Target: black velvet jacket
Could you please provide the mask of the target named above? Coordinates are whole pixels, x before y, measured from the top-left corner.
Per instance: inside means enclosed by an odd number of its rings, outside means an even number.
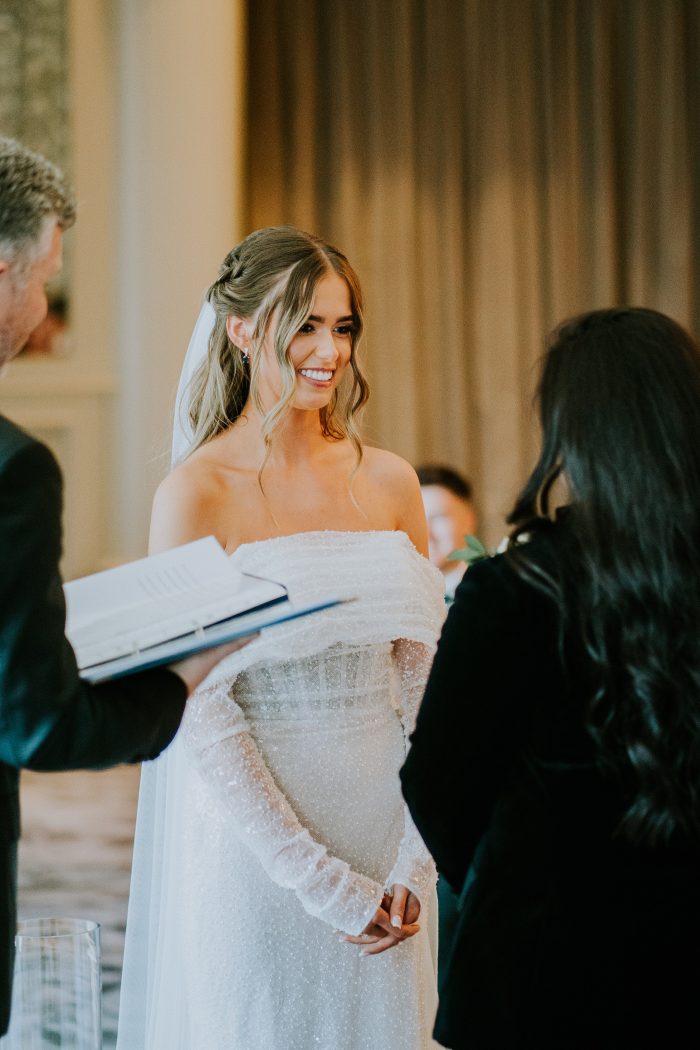
[[[700,1040],[697,1002],[700,974],[700,850],[688,842],[657,849],[631,846],[616,831],[627,804],[622,788],[601,776],[583,714],[590,694],[583,652],[565,643],[561,658],[557,606],[515,572],[505,554],[471,566],[459,587],[443,631],[402,778],[405,798],[440,871],[463,898],[459,922],[434,1032],[440,1043],[455,1050],[631,1047],[696,1045]],[[553,565],[565,525],[559,524],[537,540],[536,556]],[[688,1024],[693,1035],[688,1043],[680,1034]]]
[[[6,1030],[9,1012],[16,904],[16,843],[20,831],[18,789],[19,769],[56,770],[82,767],[94,768],[155,757],[173,739],[184,710],[187,690],[179,677],[168,671],[153,671],[94,688],[80,682],[72,649],[64,636],[65,608],[60,577],[62,483],[58,466],[47,448],[0,415],[0,705],[0,1034]]]

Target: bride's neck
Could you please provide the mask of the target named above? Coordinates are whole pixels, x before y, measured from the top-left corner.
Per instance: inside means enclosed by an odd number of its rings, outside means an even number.
[[[315,411],[307,411],[291,408],[274,430],[268,465],[284,467],[288,464],[300,465],[305,460],[311,460],[325,448],[327,440],[323,434],[319,413]],[[250,455],[257,462],[265,455],[265,446],[262,430],[262,418],[255,407],[249,403],[234,426],[232,435],[246,456]]]

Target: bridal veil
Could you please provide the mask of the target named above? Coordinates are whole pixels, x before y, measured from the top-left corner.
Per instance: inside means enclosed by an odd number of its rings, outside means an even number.
[[[166,751],[157,759],[142,766],[129,902],[120,1006],[117,1050],[152,1050],[176,1046],[186,1021],[184,1003],[173,1002],[167,991],[177,986],[177,972],[182,962],[176,939],[178,911],[181,907],[179,888],[180,859],[179,842],[187,764],[179,734]],[[206,356],[215,317],[214,308],[205,299],[192,334],[179,380],[174,417],[171,462],[174,466],[185,457],[192,443],[192,433],[187,410],[188,392],[193,377]]]

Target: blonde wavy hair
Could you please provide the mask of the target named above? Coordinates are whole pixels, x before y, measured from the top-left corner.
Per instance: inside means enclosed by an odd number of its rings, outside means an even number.
[[[310,314],[317,285],[331,271],[343,278],[349,289],[353,321],[350,367],[320,415],[323,435],[332,440],[349,439],[357,452],[356,472],[362,457],[358,415],[369,396],[369,386],[359,367],[356,353],[363,327],[363,308],[360,281],[345,256],[337,249],[318,238],[288,225],[254,231],[226,255],[217,278],[206,293],[216,315],[206,358],[191,380],[188,412],[193,434],[190,454],[230,426],[240,416],[250,395],[261,416],[265,455],[259,474],[259,478],[270,454],[274,431],[292,404],[297,376],[289,356],[290,343]],[[259,380],[262,347],[273,312],[278,311],[272,345],[282,378],[282,393],[277,403],[266,411],[260,399]],[[228,336],[225,323],[230,315],[253,322],[254,326],[248,361]]]

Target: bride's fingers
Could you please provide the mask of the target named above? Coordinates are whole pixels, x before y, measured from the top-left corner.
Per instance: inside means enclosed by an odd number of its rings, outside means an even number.
[[[407,939],[413,936],[419,932],[421,928],[419,923],[413,923],[411,924],[405,924],[402,928],[400,932],[401,939]]]
[[[420,901],[416,895],[411,892],[409,892],[404,913],[404,923],[409,925],[416,923],[419,917],[421,909]]]
[[[373,927],[369,927],[362,933],[358,935],[352,935],[346,934],[341,931],[335,931],[342,942],[361,945],[372,944],[384,939],[387,935],[386,931],[377,925]],[[403,925],[400,930],[392,930],[390,935],[398,942],[407,939],[412,936],[420,930],[420,926],[416,923],[408,923]]]
[[[395,946],[400,943],[394,936],[388,934],[374,944],[363,947],[360,953],[360,957],[365,957],[379,954]]]
[[[396,932],[391,925],[390,916],[381,906],[375,913],[374,917],[363,932],[371,932],[373,927],[379,927],[387,933],[394,934]]]
[[[403,939],[412,936],[419,931],[420,927],[415,923],[412,927],[403,927],[402,934],[406,931],[404,936],[397,938],[396,936],[388,935],[375,943],[362,948],[360,955],[364,957],[381,954],[382,952],[395,947],[401,943]]]
[[[340,938],[343,942],[355,944],[366,944],[375,943],[386,935],[384,931],[377,927],[374,932],[367,932],[357,935],[341,934]]]
[[[390,908],[390,920],[392,928],[399,930],[404,924],[404,914],[409,893],[408,889],[401,885],[395,885]]]

